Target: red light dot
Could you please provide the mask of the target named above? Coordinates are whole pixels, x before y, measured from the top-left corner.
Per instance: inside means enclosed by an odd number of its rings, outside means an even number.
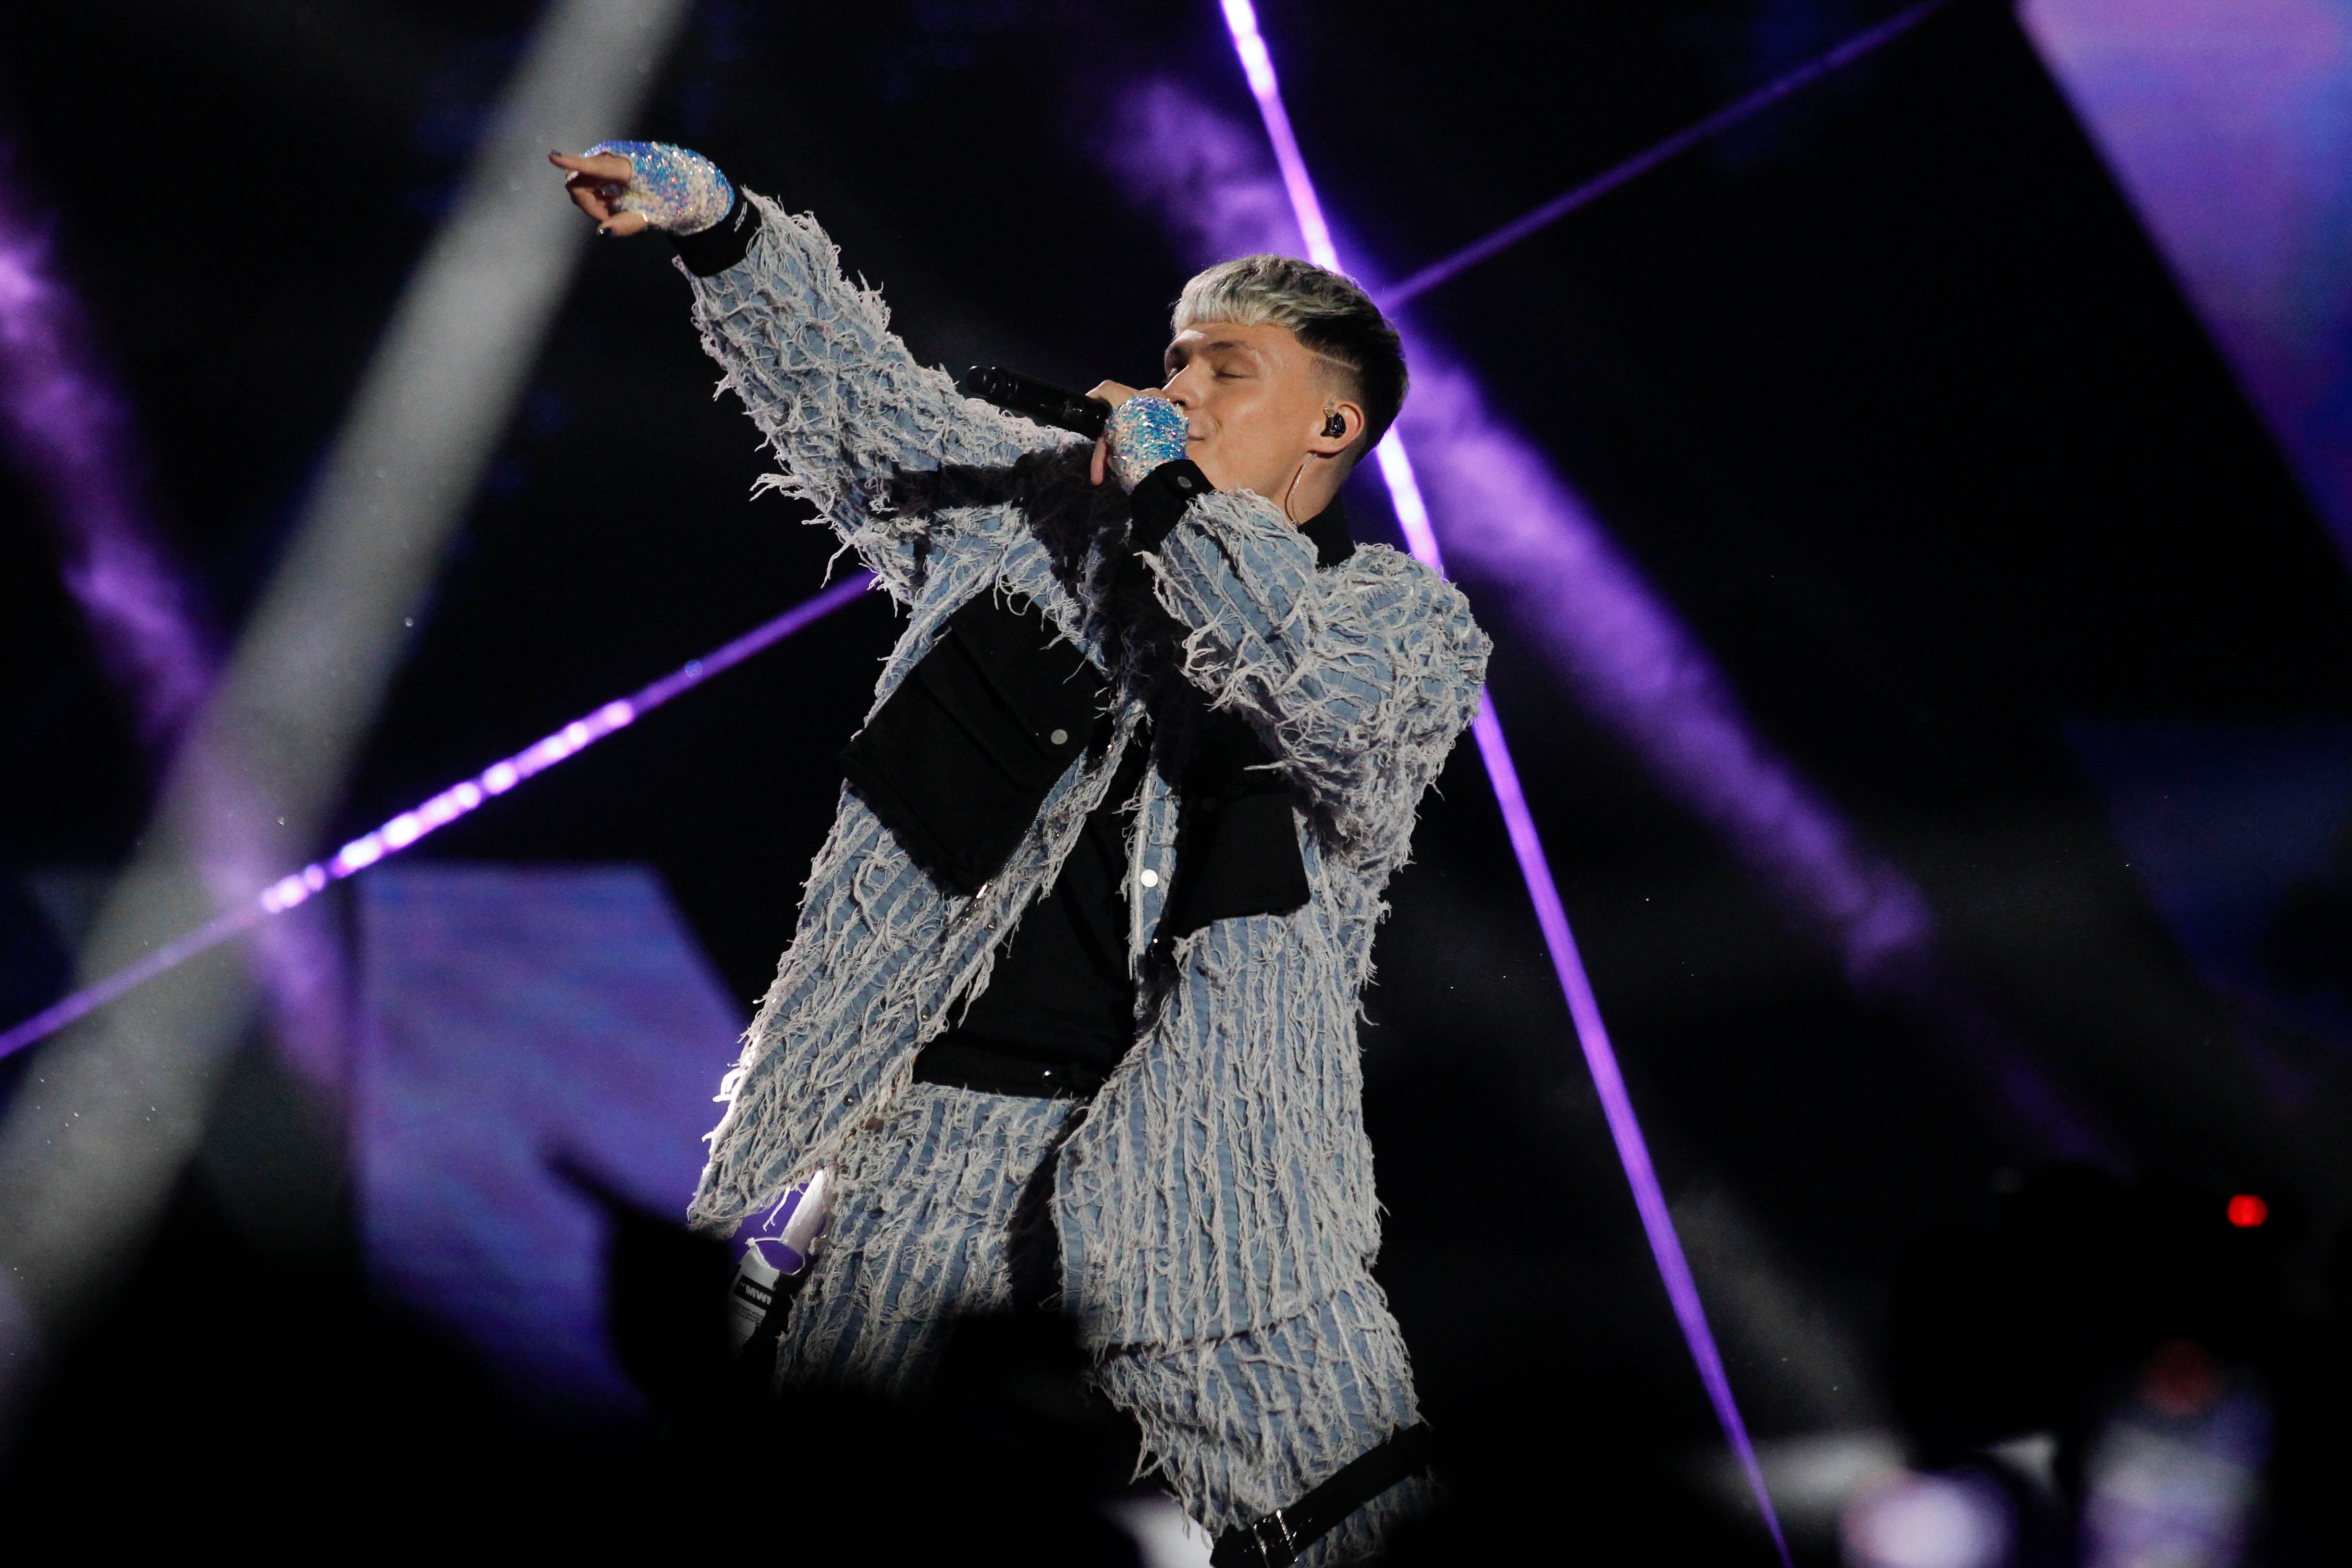
[[[2259,1227],[2268,1217],[2268,1205],[2263,1198],[2251,1194],[2241,1194],[2232,1196],[2228,1203],[2226,1212],[2229,1224],[2239,1228]]]

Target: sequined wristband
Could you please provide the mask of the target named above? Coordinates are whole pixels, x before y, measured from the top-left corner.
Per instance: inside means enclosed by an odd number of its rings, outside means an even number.
[[[698,153],[668,143],[609,140],[588,149],[586,156],[618,155],[628,158],[634,172],[614,205],[644,215],[649,225],[678,237],[691,237],[723,222],[738,205],[738,193],[716,165]]]
[[[1142,395],[1129,398],[1113,412],[1107,426],[1111,467],[1122,489],[1130,492],[1161,464],[1184,458],[1189,423],[1183,411],[1164,396]]]

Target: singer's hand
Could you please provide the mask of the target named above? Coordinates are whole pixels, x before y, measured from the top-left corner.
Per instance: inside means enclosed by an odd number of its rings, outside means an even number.
[[[1137,389],[1119,384],[1105,381],[1097,384],[1087,395],[1109,403],[1114,409],[1137,395]],[[1109,453],[1108,436],[1107,432],[1095,442],[1090,468],[1092,483],[1098,486],[1106,482]]]
[[[650,220],[642,212],[625,211],[616,205],[635,174],[631,159],[614,153],[586,157],[551,152],[550,162],[569,174],[564,187],[576,205],[599,225],[600,232],[620,237],[636,234],[651,226]]]
[[[1145,479],[1161,467],[1186,456],[1192,432],[1185,408],[1164,395],[1154,391],[1137,393],[1119,401],[1111,411],[1105,427],[1105,467],[1124,491],[1131,494]]]

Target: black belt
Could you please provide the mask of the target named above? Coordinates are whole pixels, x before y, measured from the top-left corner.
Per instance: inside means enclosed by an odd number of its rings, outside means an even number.
[[[946,1036],[933,1041],[918,1055],[913,1074],[915,1080],[995,1094],[1045,1098],[1088,1098],[1099,1089],[1108,1076],[1102,1068],[1075,1060],[1055,1060],[1017,1057]]]
[[[1404,1428],[1347,1465],[1296,1502],[1247,1524],[1226,1531],[1215,1543],[1211,1559],[1213,1568],[1286,1568],[1318,1540],[1391,1487],[1430,1468],[1431,1436],[1425,1423]]]

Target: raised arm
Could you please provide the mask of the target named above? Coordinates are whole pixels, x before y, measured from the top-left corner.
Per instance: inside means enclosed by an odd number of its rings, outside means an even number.
[[[807,499],[895,595],[910,600],[939,553],[1002,524],[1003,510],[987,503],[1015,494],[1015,466],[1026,455],[1076,441],[959,395],[946,373],[919,365],[892,331],[880,295],[843,277],[836,247],[813,220],[734,187],[704,158],[659,143],[619,142],[554,162],[572,172],[572,196],[607,233],[624,235],[651,226],[671,231],[692,282],[694,318],[708,348],[783,465],[772,485]]]
[[[1190,500],[1149,556],[1162,605],[1185,628],[1183,672],[1216,705],[1245,715],[1348,851],[1377,859],[1402,853],[1417,803],[1475,712],[1490,645],[1459,591],[1409,557],[1383,547],[1362,548],[1340,566],[1318,571],[1312,546],[1272,505],[1247,492],[1209,493]]]

